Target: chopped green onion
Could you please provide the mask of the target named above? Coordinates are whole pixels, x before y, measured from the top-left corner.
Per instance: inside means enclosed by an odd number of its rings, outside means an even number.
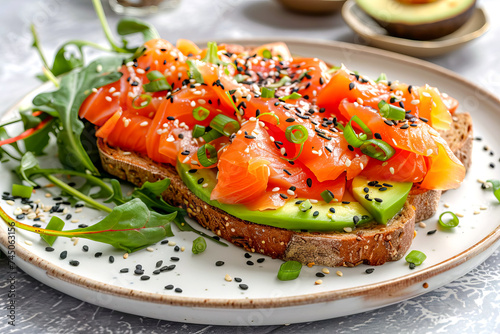
[[[272,59],[272,54],[270,50],[266,49],[265,50],[264,49],[262,53],[263,57],[263,58]]]
[[[261,97],[264,98],[274,98],[275,96],[275,90],[274,88],[262,87],[261,88]]]
[[[281,87],[287,83],[291,81],[292,81],[290,77],[286,76],[283,76],[279,81],[279,82],[272,84],[267,85],[267,87],[273,88],[277,88]]]
[[[204,135],[205,133],[205,127],[198,124],[195,124],[193,128],[192,135],[193,138],[198,138]]]
[[[324,190],[321,194],[321,196],[326,203],[330,203],[334,198],[334,194],[329,190]]]
[[[383,100],[381,100],[378,104],[380,114],[384,117],[391,120],[404,120],[406,114],[405,110],[399,107],[393,106],[395,105],[390,104]]]
[[[238,108],[236,106],[232,98],[230,93],[227,90],[225,93],[228,97],[231,104],[236,112],[236,113],[240,114],[240,112]]]
[[[219,114],[214,117],[210,123],[210,126],[215,130],[216,130],[225,136],[228,137],[239,130],[240,128],[240,124],[235,120],[229,117],[222,114]]]
[[[360,134],[360,135],[356,134],[349,121],[349,123],[344,127],[343,132],[343,134],[345,138],[350,145],[354,147],[360,147],[366,139],[366,134]],[[365,139],[361,139],[361,135],[364,135],[363,138]]]
[[[395,153],[395,149],[383,140],[375,139],[369,139],[364,141],[360,148],[361,152],[371,157],[381,161],[385,161],[391,158]]]
[[[291,99],[293,100],[298,99],[302,97],[302,95],[296,92],[293,92],[292,94],[278,98],[283,101],[285,101]]]
[[[17,184],[13,184],[12,187],[12,196],[17,197],[26,198],[30,198],[32,194],[33,188],[32,186],[28,186]]]
[[[285,133],[286,139],[291,142],[295,144],[301,144],[305,142],[308,138],[308,132],[306,127],[302,125],[291,125],[286,128]]]
[[[205,120],[210,114],[210,111],[203,107],[199,106],[193,109],[193,116],[196,120],[201,121]]]
[[[312,205],[310,201],[308,200],[306,200],[299,204],[299,210],[303,212],[306,212],[312,208]]]
[[[372,132],[360,118],[356,115],[355,115],[350,119],[349,124],[352,128],[352,122],[356,123],[362,130],[367,137],[372,138]]]
[[[202,61],[218,65],[222,62],[221,61],[218,56],[217,51],[218,53],[218,47],[216,43],[217,42],[208,42],[207,45],[207,51],[205,56],[202,60]]]
[[[218,160],[217,155],[217,151],[214,146],[213,146],[209,144],[205,144],[199,148],[197,152],[197,156],[200,164],[204,167],[208,167],[214,165]],[[207,156],[207,152],[208,150],[208,154]]]
[[[280,123],[279,117],[273,112],[267,112],[269,113],[264,113],[260,114],[257,118],[258,119],[262,116],[267,116],[265,115],[272,116],[276,119],[277,122],[276,125],[279,125]]]
[[[132,100],[132,107],[135,109],[141,109],[147,106],[151,103],[152,98],[151,95],[146,94],[142,94],[137,96]],[[145,100],[138,105],[136,101],[139,99]],[[145,102],[147,103],[144,103]]]
[[[144,91],[149,92],[156,92],[168,90],[172,90],[170,85],[165,78],[154,81],[150,81],[152,82],[143,85],[143,87]]]
[[[339,70],[340,68],[341,70],[341,66],[334,66],[330,68],[327,72],[328,73],[333,73]]]
[[[296,279],[299,275],[301,271],[302,265],[300,262],[296,261],[287,261],[281,265],[277,276],[279,280],[284,281],[292,280]]]
[[[301,80],[312,70],[310,69],[306,71],[301,73],[298,78],[298,80]]]
[[[459,219],[454,213],[450,211],[445,211],[447,212],[443,212],[439,217],[438,222],[441,227],[446,228],[453,228],[459,225]],[[447,214],[451,215],[452,218],[450,220],[444,221],[443,221],[442,217]]]
[[[376,78],[375,82],[378,83],[381,81],[387,81],[387,77],[385,73],[381,73],[377,79]]]
[[[204,252],[207,247],[207,246],[206,242],[204,238],[200,236],[194,240],[193,239],[192,252],[194,254],[200,254],[200,253]]]
[[[50,221],[49,222],[46,227],[47,230],[60,231],[64,228],[65,224],[65,222],[60,218],[56,216],[52,216]],[[57,238],[57,236],[49,235],[40,235],[41,238],[48,243],[51,247]]]
[[[148,80],[152,81],[160,79],[164,79],[165,78],[163,74],[160,72],[156,70],[148,72],[146,76],[147,76]]]
[[[488,183],[491,183],[493,190],[495,196],[500,203],[500,181],[496,180],[487,180]]]
[[[412,250],[405,258],[405,259],[408,263],[412,263],[416,266],[417,266],[421,265],[426,258],[426,255],[422,252],[416,250]]]
[[[204,81],[203,77],[201,73],[198,69],[194,61],[190,60],[186,60],[187,65],[188,63],[189,69],[189,76],[190,78],[195,80],[198,83],[204,83]]]
[[[216,139],[222,136],[222,134],[216,130],[215,129],[211,129],[211,130],[207,132],[203,135],[202,136],[203,140],[207,143],[211,142],[211,141]]]

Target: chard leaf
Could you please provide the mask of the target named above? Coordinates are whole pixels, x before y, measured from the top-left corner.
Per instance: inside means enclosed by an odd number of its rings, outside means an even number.
[[[60,87],[57,91],[39,94],[34,98],[33,103],[36,107],[46,107],[43,109],[55,111],[62,128],[57,136],[58,152],[61,163],[68,168],[83,171],[88,170],[94,174],[98,174],[98,170],[93,164],[81,142],[80,138],[84,127],[83,123],[79,120],[78,113],[81,104],[90,93],[92,88],[97,88],[116,81],[123,75],[115,70],[122,64],[122,57],[116,56],[114,57],[104,57],[97,60],[88,65],[85,69],[72,71],[62,78]]]

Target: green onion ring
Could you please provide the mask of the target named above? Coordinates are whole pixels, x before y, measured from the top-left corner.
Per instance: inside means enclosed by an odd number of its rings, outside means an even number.
[[[302,125],[291,125],[286,128],[285,133],[286,139],[291,142],[295,144],[301,144],[305,142],[308,138],[308,132],[306,127]]]
[[[450,211],[445,211],[447,212],[443,212],[439,217],[438,222],[441,227],[446,228],[453,228],[459,225],[459,219],[456,215],[456,214]],[[452,216],[452,218],[451,219],[447,221],[443,221],[442,217],[447,214],[448,214]]]
[[[408,263],[412,263],[416,266],[420,266],[427,257],[423,252],[416,250],[412,250],[405,258],[405,259]]]
[[[205,144],[199,148],[197,152],[197,156],[200,164],[204,167],[208,167],[214,165],[218,160],[217,155],[217,151],[214,146],[213,146],[209,144]],[[207,156],[207,152],[208,150],[208,154]]]
[[[207,246],[206,242],[204,238],[200,236],[194,240],[193,241],[192,250],[193,254],[199,254],[203,252],[204,252],[207,247]]]
[[[219,114],[214,117],[210,123],[210,126],[215,130],[216,130],[225,136],[228,137],[239,130],[240,128],[240,124],[235,120],[227,116],[222,114]]]
[[[268,116],[273,116],[276,120],[277,121],[276,125],[279,125],[280,124],[280,120],[278,116],[274,113],[268,112],[269,113],[264,113],[260,114],[257,118],[258,120],[261,116],[270,115]]]
[[[198,124],[195,124],[193,128],[192,135],[193,138],[198,138],[204,135],[205,133],[205,127]]]
[[[132,100],[132,107],[135,109],[141,109],[149,105],[150,104],[152,99],[151,95],[146,94],[142,94],[137,96]],[[136,102],[139,98],[144,100],[148,102],[144,105],[141,104],[145,101],[143,101],[140,105],[136,105]]]
[[[198,121],[202,121],[206,119],[210,114],[210,111],[203,107],[199,106],[193,109],[193,117]]]
[[[395,149],[383,140],[375,139],[369,139],[364,141],[362,145],[360,146],[361,152],[371,157],[381,161],[385,161],[391,158],[395,153]]]

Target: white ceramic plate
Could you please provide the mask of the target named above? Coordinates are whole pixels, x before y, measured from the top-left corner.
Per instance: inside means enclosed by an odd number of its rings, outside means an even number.
[[[195,234],[176,232],[176,236],[168,239],[187,250],[176,252],[173,246],[159,244],[152,246],[153,252],[141,251],[123,259],[123,253],[108,246],[81,239],[75,247],[69,239],[60,238],[54,243],[55,252],[46,252],[44,242],[35,234],[16,231],[15,262],[21,269],[42,282],[69,295],[97,305],[126,312],[160,319],[196,323],[226,325],[269,325],[319,320],[361,312],[395,303],[435,289],[463,275],[486,259],[500,244],[500,206],[491,192],[481,190],[477,179],[497,178],[496,170],[487,166],[499,158],[482,150],[483,145],[488,144],[494,152],[500,152],[500,144],[497,139],[500,120],[500,102],[498,98],[446,70],[423,61],[370,48],[343,43],[285,40],[293,53],[321,58],[333,64],[342,64],[376,78],[382,70],[390,78],[417,85],[428,83],[459,99],[461,103],[460,111],[470,111],[473,116],[475,133],[484,139],[475,145],[472,166],[460,190],[446,192],[441,201],[450,205],[448,210],[441,204],[440,211],[450,210],[463,214],[458,227],[450,231],[438,230],[434,235],[427,235],[427,231],[437,229],[436,218],[429,219],[425,228],[417,228],[418,233],[411,248],[422,251],[428,256],[423,265],[411,271],[403,260],[378,266],[371,275],[364,273],[368,266],[363,265],[353,268],[330,268],[321,285],[314,284],[322,267],[304,268],[298,280],[284,282],[277,280],[276,275],[281,262],[266,257],[263,263],[256,262],[261,256],[254,254],[248,260],[243,250],[233,246],[225,248],[208,241],[208,249],[203,254],[193,255],[190,250]],[[101,213],[89,209],[75,214],[73,209],[68,210],[82,223],[93,224]],[[6,163],[0,167],[0,178],[5,191],[14,180],[10,169],[14,165]],[[163,265],[176,264],[176,269],[156,275],[152,274],[158,260],[163,260]],[[141,264],[151,279],[143,281],[133,272],[137,264]],[[3,222],[0,226],[0,241],[4,251],[7,246],[7,227]],[[240,278],[249,288],[241,290],[237,281],[228,282],[224,279],[226,274]],[[271,41],[262,39],[253,39],[234,42],[255,45]],[[46,204],[53,202],[39,190],[36,195]],[[182,289],[182,294],[164,288],[168,283]],[[15,208],[1,201],[2,206],[10,215]],[[62,261],[58,255],[66,249],[68,257]],[[70,266],[69,260],[81,261],[78,267]],[[38,92],[33,92],[21,102],[26,103]],[[225,261],[224,266],[215,266],[215,261]],[[123,268],[129,268],[129,273],[118,273]],[[82,245],[88,245],[89,252],[82,251]],[[178,262],[170,261],[172,256],[181,258]],[[99,251],[103,256],[95,259],[94,254]],[[114,263],[109,263],[108,256],[114,256]],[[245,263],[250,260],[254,262],[252,267]],[[69,228],[78,224],[66,223]],[[344,276],[336,275],[338,269]]]

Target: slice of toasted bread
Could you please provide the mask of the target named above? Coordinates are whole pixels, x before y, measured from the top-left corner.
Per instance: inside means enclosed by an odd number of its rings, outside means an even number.
[[[298,232],[247,222],[209,205],[193,194],[182,181],[173,166],[154,162],[146,156],[134,153],[124,155],[119,148],[111,148],[99,138],[98,143],[103,168],[109,173],[139,186],[148,181],[152,182],[166,178],[171,179],[171,186],[162,196],[171,204],[183,207],[187,210],[188,214],[204,227],[211,230],[217,235],[251,252],[255,252],[285,260],[296,260],[306,264],[310,263],[329,266],[353,266],[363,263],[371,265],[380,265],[386,262],[400,259],[410,247],[414,234],[415,222],[436,212],[441,191],[414,191],[400,213],[386,225],[372,224],[345,233],[333,232],[326,233]],[[444,133],[451,142],[456,143],[456,149],[469,159],[472,145],[472,132],[470,116],[457,115],[450,133]]]

